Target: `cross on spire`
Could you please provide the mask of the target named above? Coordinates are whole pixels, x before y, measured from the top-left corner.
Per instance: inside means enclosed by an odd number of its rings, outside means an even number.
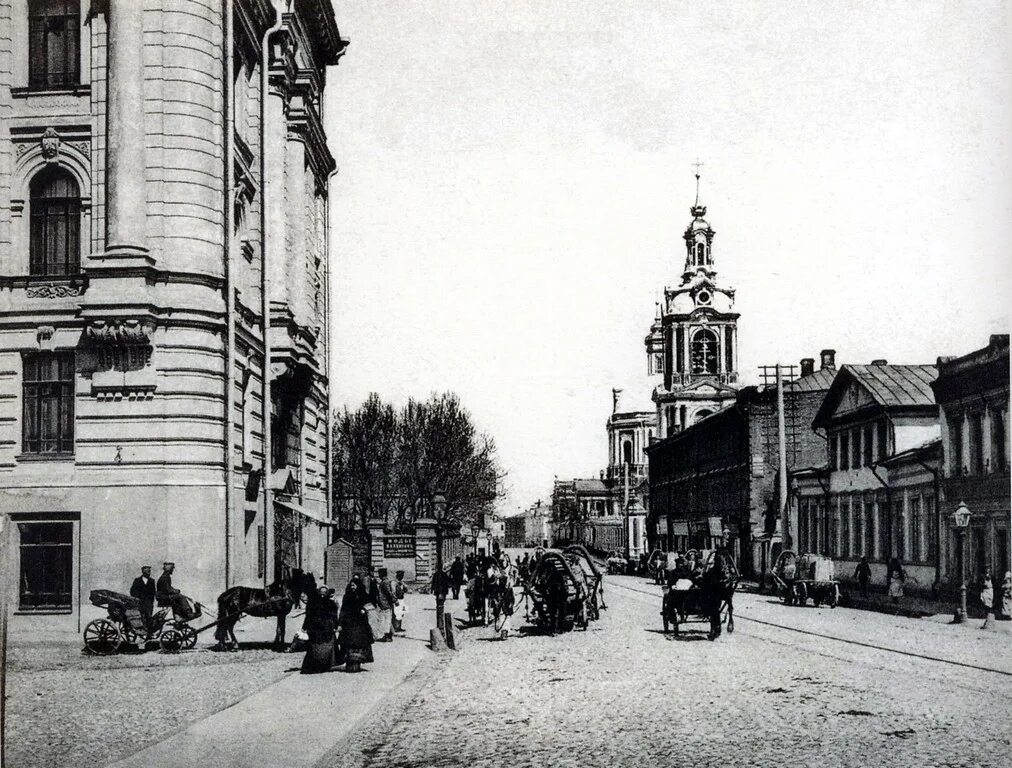
[[[700,175],[700,168],[704,166],[704,163],[699,160],[698,155],[696,161],[691,165],[695,168],[696,190],[696,200],[695,205],[698,206],[699,204]]]

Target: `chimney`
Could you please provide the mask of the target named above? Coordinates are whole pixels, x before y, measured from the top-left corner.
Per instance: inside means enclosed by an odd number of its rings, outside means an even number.
[[[871,361],[871,365],[876,366],[884,366],[888,365],[887,359],[876,359]]]
[[[821,369],[836,369],[835,360],[835,355],[836,351],[832,349],[825,349],[820,352],[821,360]]]
[[[800,365],[801,377],[812,375],[814,372],[814,358],[805,358],[800,360]]]

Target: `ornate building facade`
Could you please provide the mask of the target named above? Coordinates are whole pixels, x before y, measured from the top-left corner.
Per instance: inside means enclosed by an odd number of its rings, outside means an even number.
[[[328,184],[335,167],[323,130],[322,97],[328,67],[336,64],[344,49],[329,0],[228,0],[215,5],[188,0],[110,0],[99,5],[77,0],[17,0],[0,4],[0,30],[12,46],[0,64],[0,164],[0,507],[14,522],[18,580],[13,626],[79,628],[88,620],[90,589],[125,590],[141,565],[175,561],[177,586],[207,604],[228,585],[270,582],[286,569],[299,566],[321,573],[328,532]]]
[[[686,258],[679,286],[665,288],[664,297],[645,342],[648,359],[648,373],[659,381],[651,397],[656,405],[659,437],[670,436],[734,402],[738,387],[737,354],[737,313],[733,311],[735,291],[718,281],[713,254],[714,231],[705,219],[707,208],[699,203],[697,174],[697,198],[690,211],[693,218],[685,232]]]

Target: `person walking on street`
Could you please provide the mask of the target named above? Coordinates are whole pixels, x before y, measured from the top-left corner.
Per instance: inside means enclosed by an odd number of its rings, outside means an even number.
[[[395,580],[392,585],[392,591],[394,600],[393,609],[393,631],[400,633],[404,632],[403,625],[403,619],[406,612],[406,606],[405,597],[408,591],[407,587],[404,583],[404,571],[397,571],[395,575]]]
[[[897,557],[890,558],[887,575],[888,593],[894,604],[898,604],[899,598],[903,596],[904,592],[904,585],[906,577],[905,572]]]
[[[365,586],[360,576],[356,574],[348,584],[340,609],[339,618],[339,630],[338,641],[346,660],[346,672],[361,672],[361,664],[373,662],[372,644],[373,637],[367,616]]]
[[[855,570],[854,576],[858,580],[862,597],[867,597],[868,591],[868,585],[871,574],[871,569],[866,556],[863,555]]]
[[[310,590],[306,597],[306,620],[304,627],[308,637],[306,652],[300,670],[301,674],[310,674],[328,672],[335,666],[335,634],[338,623],[338,608],[330,596],[330,591],[325,585],[314,591]]]
[[[442,628],[443,616],[446,598],[448,593],[449,579],[445,571],[436,568],[431,579],[431,591],[435,598],[436,606],[437,627]]]
[[[391,642],[393,638],[393,617],[392,610],[394,602],[394,598],[388,576],[388,570],[382,567],[377,570],[377,578],[373,581],[375,590],[372,595],[376,610],[376,622],[375,633],[377,642]]]
[[[151,566],[146,565],[141,567],[141,575],[134,579],[130,588],[130,595],[139,601],[142,614],[146,625],[150,626],[150,622],[154,611],[154,605],[156,597],[156,584],[151,575]]]
[[[460,555],[457,555],[454,560],[449,569],[449,578],[452,591],[453,599],[458,600],[461,587],[465,581],[465,567]]]

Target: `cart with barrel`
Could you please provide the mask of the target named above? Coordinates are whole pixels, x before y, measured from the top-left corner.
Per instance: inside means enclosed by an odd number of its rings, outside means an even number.
[[[835,577],[834,561],[827,556],[816,554],[798,554],[790,550],[784,550],[779,556],[773,568],[772,575],[782,600],[787,605],[805,605],[810,598],[816,607],[826,604],[833,608],[839,603],[840,595],[839,584]]]

